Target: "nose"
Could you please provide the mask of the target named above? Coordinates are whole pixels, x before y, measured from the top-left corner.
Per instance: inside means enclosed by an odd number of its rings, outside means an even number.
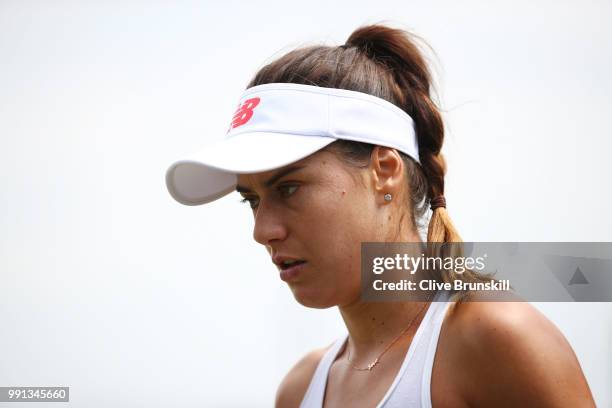
[[[287,229],[279,210],[264,200],[260,200],[259,204],[255,213],[255,221],[253,233],[253,237],[255,241],[267,247],[271,247],[274,242],[279,241],[283,241],[286,237],[287,233]]]

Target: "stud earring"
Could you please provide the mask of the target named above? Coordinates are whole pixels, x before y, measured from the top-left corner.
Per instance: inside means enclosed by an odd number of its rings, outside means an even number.
[[[392,199],[392,195],[389,193],[388,193],[384,195],[384,200],[387,201],[391,201]]]

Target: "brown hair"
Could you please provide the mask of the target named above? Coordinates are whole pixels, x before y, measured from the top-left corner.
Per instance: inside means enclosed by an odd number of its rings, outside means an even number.
[[[420,164],[406,154],[400,153],[405,164],[407,175],[412,225],[418,228],[424,226],[420,223],[433,199],[444,194],[444,178],[446,171],[446,163],[441,152],[444,138],[444,124],[439,109],[432,99],[432,77],[425,59],[416,42],[420,38],[405,30],[374,24],[358,28],[349,37],[345,44],[340,46],[317,45],[304,47],[293,50],[261,68],[250,82],[248,87],[269,83],[294,83],[344,89],[367,93],[386,100],[398,106],[412,117],[418,140]],[[453,224],[445,207],[434,208],[428,227],[427,242],[463,242]],[[329,145],[329,149],[336,151],[348,162],[357,165],[368,165],[374,145],[351,141],[339,140]],[[470,270],[460,274],[443,274],[440,280],[489,281],[484,276]]]

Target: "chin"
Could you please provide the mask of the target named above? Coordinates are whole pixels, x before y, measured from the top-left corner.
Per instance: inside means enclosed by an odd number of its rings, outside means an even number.
[[[298,286],[294,287],[291,287],[295,300],[302,305],[306,307],[320,309],[324,309],[332,307],[337,306],[338,302],[334,302],[327,296],[322,296],[321,291],[311,290],[307,290]]]

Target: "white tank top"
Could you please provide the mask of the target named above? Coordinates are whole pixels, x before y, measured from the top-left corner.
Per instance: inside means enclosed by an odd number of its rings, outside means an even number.
[[[417,330],[398,373],[384,396],[375,408],[432,408],[430,390],[432,369],[440,331],[444,317],[449,306],[452,302],[448,302],[449,294],[446,290],[436,294]],[[323,401],[329,370],[338,353],[342,348],[348,337],[348,333],[335,341],[325,354],[319,363],[301,403],[300,408],[322,408]]]

